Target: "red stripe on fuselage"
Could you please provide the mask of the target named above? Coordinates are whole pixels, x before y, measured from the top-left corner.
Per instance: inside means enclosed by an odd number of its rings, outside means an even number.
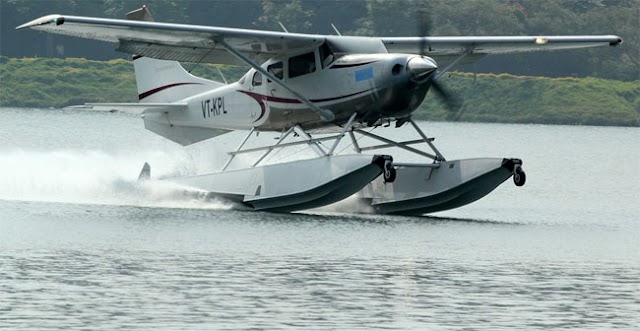
[[[266,106],[264,103],[265,100],[267,100],[267,96],[247,91],[239,90],[238,91],[238,92],[243,93],[251,97],[258,102],[258,103],[261,108],[261,112],[260,116],[252,123],[256,123],[258,121],[265,115],[266,111]]]
[[[204,85],[200,83],[186,82],[182,82],[184,83],[176,83],[163,86],[150,90],[141,94],[139,94],[139,100],[141,100],[149,96],[167,89],[178,86],[189,85]]]
[[[300,100],[292,98],[286,98],[264,95],[247,91],[239,90],[237,91],[248,95],[252,97],[257,100],[264,100],[272,102],[280,103],[299,104],[303,103]],[[310,99],[310,101],[315,103],[333,101],[341,99],[347,98],[367,92],[370,90],[366,90],[346,95],[329,98],[319,99]]]
[[[245,94],[251,97],[258,102],[261,108],[261,113],[258,119],[254,121],[254,123],[258,121],[265,115],[266,109],[265,101],[280,103],[298,104],[302,104],[301,100],[296,99],[277,97],[265,95],[260,94],[248,91],[238,90],[238,92]],[[322,102],[333,101],[347,98],[361,94],[362,94],[370,90],[366,90],[358,92],[347,95],[330,98],[320,99],[311,99],[310,102]]]

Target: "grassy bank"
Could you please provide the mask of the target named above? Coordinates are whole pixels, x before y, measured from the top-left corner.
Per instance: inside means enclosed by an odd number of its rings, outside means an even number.
[[[640,82],[627,82],[590,78],[562,78],[524,77],[504,75],[455,73],[441,78],[442,84],[463,101],[463,112],[459,120],[466,121],[524,123],[607,125],[640,126]],[[137,98],[132,63],[124,60],[96,61],[82,59],[12,58],[0,57],[0,105],[23,107],[60,107],[88,102],[136,102]],[[445,120],[450,114],[431,92],[414,117],[426,120]],[[205,77],[221,80],[214,65],[198,65],[192,73]],[[229,66],[220,66],[227,80],[237,80],[247,69]]]
[[[131,61],[120,59],[105,61],[96,61],[74,58],[63,59],[47,58],[14,58],[0,57],[0,106],[55,108],[81,104],[88,102],[138,102],[133,65]],[[222,81],[216,67],[211,65],[198,65],[192,73],[196,75]],[[219,66],[222,72],[228,80],[238,80],[247,69],[231,66]],[[189,65],[184,66],[189,69]]]
[[[458,73],[441,79],[443,84],[463,101],[461,121],[487,122],[603,125],[640,126],[640,81],[628,82],[591,78],[561,78],[527,77],[508,75],[479,74],[475,77],[469,73]],[[416,114],[418,118],[432,120],[444,120],[449,114],[434,95],[429,95]]]

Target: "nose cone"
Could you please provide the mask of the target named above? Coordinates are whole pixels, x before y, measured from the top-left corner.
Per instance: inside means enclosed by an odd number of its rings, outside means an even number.
[[[410,59],[407,65],[408,70],[412,73],[411,81],[418,83],[423,83],[427,81],[431,74],[437,70],[437,64],[432,60],[428,58],[422,57],[415,57]]]

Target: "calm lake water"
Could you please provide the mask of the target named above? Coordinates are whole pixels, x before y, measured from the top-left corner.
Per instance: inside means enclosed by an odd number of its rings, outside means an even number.
[[[640,329],[640,128],[625,128],[451,123],[421,123],[448,159],[479,157],[521,157],[527,174],[527,185],[517,188],[509,180],[484,199],[463,208],[422,217],[404,217],[350,213],[350,202],[302,213],[284,214],[238,211],[226,203],[199,199],[165,183],[152,181],[141,186],[134,183],[145,160],[151,164],[153,177],[213,172],[224,164],[223,152],[236,147],[244,133],[235,133],[184,148],[146,131],[138,116],[119,113],[80,112],[51,109],[0,109],[0,330],[138,329],[145,330],[278,329],[432,329],[436,330],[559,329]],[[271,162],[303,156],[305,149],[275,154]],[[388,150],[398,160],[417,161],[404,153]],[[273,135],[262,133],[261,142],[271,142]],[[388,131],[401,138],[408,130]]]

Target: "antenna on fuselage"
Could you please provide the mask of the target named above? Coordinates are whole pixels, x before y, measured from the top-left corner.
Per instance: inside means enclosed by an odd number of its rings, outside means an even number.
[[[282,29],[283,29],[285,33],[289,33],[289,32],[286,28],[282,23],[283,22],[278,21],[278,23]]]
[[[331,26],[337,34],[338,36],[342,36],[342,35],[333,23],[331,23]]]

